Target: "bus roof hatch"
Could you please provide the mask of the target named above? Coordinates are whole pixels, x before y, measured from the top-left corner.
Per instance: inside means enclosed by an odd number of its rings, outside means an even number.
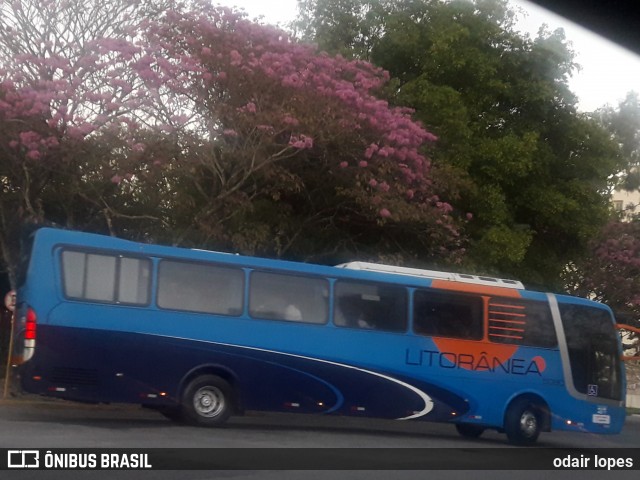
[[[525,288],[521,281],[497,278],[493,277],[472,275],[413,268],[395,266],[365,262],[355,261],[347,263],[336,265],[337,268],[342,268],[403,275],[433,279],[455,281],[460,282],[494,286],[506,288],[521,289]]]

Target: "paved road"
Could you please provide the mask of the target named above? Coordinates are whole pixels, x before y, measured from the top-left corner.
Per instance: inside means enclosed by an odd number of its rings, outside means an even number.
[[[509,455],[510,446],[506,444],[504,435],[487,431],[481,439],[472,441],[459,437],[451,425],[427,423],[382,421],[378,420],[272,414],[252,414],[232,419],[226,429],[207,429],[175,425],[155,412],[129,405],[86,405],[60,401],[43,401],[36,399],[0,401],[0,448],[187,448],[267,448],[271,447],[346,448],[457,448],[463,453],[474,454],[470,449],[495,448],[492,455]],[[640,448],[640,417],[629,417],[622,435],[604,436],[558,432],[541,435],[539,446],[565,448]],[[337,477],[331,472],[269,472],[218,471],[208,472],[192,471],[179,474],[179,478],[192,479],[225,478],[355,478],[426,478],[430,472],[343,472]],[[113,479],[144,478],[163,479],[176,478],[176,472],[34,472],[29,475],[12,471],[10,478],[62,478],[106,478]],[[560,478],[602,478],[603,472],[581,472],[579,477],[574,472],[518,472],[518,478],[540,478],[541,473],[546,477]],[[633,472],[605,472],[607,478],[634,478]],[[462,478],[463,471],[438,472],[438,478]],[[507,472],[492,472],[491,479],[514,478]]]
[[[176,425],[157,413],[134,405],[89,405],[58,400],[41,400],[36,397],[0,401],[0,448],[11,448],[16,445],[41,448],[67,448],[84,447],[107,448],[116,447],[173,448],[196,447],[205,448],[252,447],[256,448],[279,447],[301,447],[316,448],[337,447],[458,448],[478,448],[489,447],[510,448],[504,435],[488,430],[479,440],[469,440],[459,437],[452,425],[423,422],[406,422],[370,419],[284,414],[249,414],[243,417],[233,417],[225,429],[207,429]],[[559,448],[640,448],[640,416],[629,417],[622,434],[609,436],[555,432],[541,435],[538,446]]]

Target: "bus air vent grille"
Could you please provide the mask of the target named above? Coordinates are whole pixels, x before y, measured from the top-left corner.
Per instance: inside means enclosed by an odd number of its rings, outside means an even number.
[[[56,384],[61,384],[83,386],[94,386],[98,384],[98,378],[97,371],[93,369],[76,368],[68,367],[58,367],[53,370],[52,381]]]

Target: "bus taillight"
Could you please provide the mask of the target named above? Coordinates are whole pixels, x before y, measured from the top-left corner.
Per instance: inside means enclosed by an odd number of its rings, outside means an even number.
[[[25,319],[26,320],[25,327],[25,340],[29,339],[30,340],[35,340],[36,336],[36,326],[37,316],[35,312],[31,307],[27,311]]]
[[[33,355],[35,347],[37,315],[33,309],[29,307],[26,312],[25,319],[24,347],[23,361],[29,360]]]

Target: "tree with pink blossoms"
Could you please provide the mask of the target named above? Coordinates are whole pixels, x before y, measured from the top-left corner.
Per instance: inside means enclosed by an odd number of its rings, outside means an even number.
[[[83,138],[65,136],[62,130],[50,126],[46,113],[37,114],[27,109],[24,114],[19,113],[25,100],[19,92],[0,87],[0,124],[0,265],[7,275],[12,286],[16,288],[20,238],[23,226],[49,224],[108,233],[114,223],[129,236],[136,236],[136,228],[144,229],[150,221],[149,216],[159,211],[158,190],[155,198],[147,198],[132,188],[122,188],[114,182],[114,168],[118,165],[127,165],[130,171],[142,173],[149,168],[144,157],[148,153],[139,153],[128,146],[128,140],[109,130]],[[168,154],[177,147],[168,145],[165,138],[156,135],[149,152],[162,147],[163,154]],[[152,224],[158,223],[154,216]]]
[[[412,119],[410,110],[392,107],[375,95],[388,81],[388,73],[367,63],[319,54],[311,46],[296,43],[282,31],[247,21],[230,10],[201,8],[196,10],[170,11],[150,30],[149,44],[162,45],[152,63],[157,66],[148,80],[169,87],[173,94],[191,100],[202,139],[209,141],[197,154],[197,174],[182,180],[192,203],[196,205],[194,221],[188,227],[200,232],[204,241],[214,237],[244,251],[308,258],[361,254],[366,255],[405,253],[421,259],[450,258],[451,252],[459,252],[459,237],[450,205],[439,198],[431,179],[429,160],[420,152],[423,146],[437,139]]]
[[[430,163],[421,150],[436,138],[411,118],[411,110],[392,107],[376,96],[388,81],[387,73],[369,64],[318,53],[310,46],[298,44],[280,30],[247,21],[241,14],[203,2],[113,1],[106,7],[100,2],[29,0],[3,3],[0,20],[0,111],[2,160],[3,264],[16,264],[10,225],[31,221],[104,232],[132,238],[323,261],[348,256],[450,261],[463,251],[452,206],[442,198],[442,185],[433,182]]]
[[[24,222],[49,222],[79,228],[90,226],[106,232],[107,217],[103,215],[125,201],[125,195],[118,194],[110,181],[119,158],[136,143],[135,138],[144,122],[159,123],[163,106],[151,101],[135,67],[143,56],[143,46],[136,43],[144,20],[150,13],[151,4],[161,7],[159,2],[129,1],[113,1],[106,8],[103,2],[70,0],[59,2],[43,0],[24,0],[0,2],[0,134],[2,194],[0,205],[2,263],[15,287],[18,230]],[[105,144],[105,138],[117,138],[117,143]],[[97,217],[103,219],[103,225],[95,225]]]

